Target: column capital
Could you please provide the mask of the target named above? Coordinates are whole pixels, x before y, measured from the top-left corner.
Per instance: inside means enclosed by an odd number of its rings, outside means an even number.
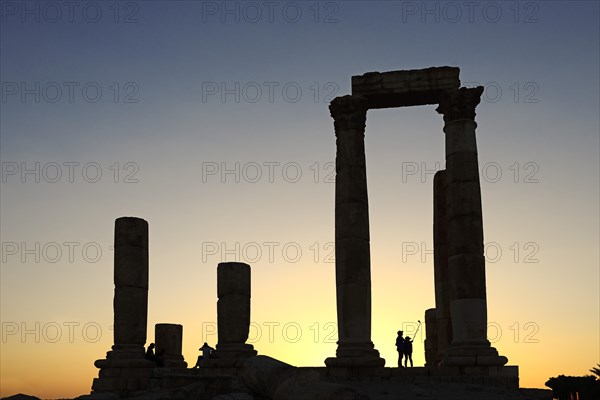
[[[346,95],[346,96],[337,97],[331,101],[329,108],[331,116],[334,120],[336,135],[338,132],[338,128],[356,128],[364,130],[366,119],[366,113],[368,109],[368,104],[367,99],[361,96]]]
[[[462,119],[466,119],[475,120],[475,108],[480,102],[480,98],[484,89],[481,85],[474,88],[461,88],[455,91],[450,91],[443,94],[440,98],[439,105],[436,109],[437,112],[443,115],[444,121],[446,123]]]

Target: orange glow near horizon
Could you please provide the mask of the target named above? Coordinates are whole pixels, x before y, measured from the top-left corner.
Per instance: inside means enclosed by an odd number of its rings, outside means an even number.
[[[333,283],[333,264],[326,266],[329,270],[319,281],[311,278],[321,267],[313,264],[297,265],[294,271],[303,270],[305,278],[298,278],[291,270],[278,274],[276,281],[259,280],[262,271],[254,270],[253,278],[252,321],[248,340],[258,352],[297,366],[323,366],[324,359],[335,355],[337,337]],[[2,361],[2,397],[21,392],[44,398],[61,398],[78,396],[90,392],[92,380],[98,373],[92,362],[103,357],[113,343],[110,318],[98,322],[88,323],[84,333],[84,325],[71,324],[73,343],[69,343],[69,325],[62,325],[62,336],[58,339],[56,324],[42,324],[38,330],[40,343],[35,343],[34,324],[26,325],[29,332],[22,338],[22,332],[4,337]],[[512,315],[498,306],[503,302],[496,298],[488,306],[490,315],[488,337],[501,354],[509,357],[509,365],[520,365],[520,387],[544,388],[544,383],[549,377],[561,374],[582,375],[595,364],[594,350],[585,346],[594,342],[594,332],[580,333],[569,349],[570,357],[564,357],[564,350],[558,350],[555,357],[548,357],[548,347],[560,349],[564,337],[559,332],[566,328],[557,322],[555,326],[545,324],[541,325],[518,314]],[[394,284],[398,269],[373,270],[373,284],[372,340],[386,362],[386,367],[396,367],[397,355],[394,344],[396,331],[401,328],[412,337],[418,320],[424,321],[423,311],[433,305],[431,264],[405,264],[405,268],[421,272],[415,274],[415,285],[404,287],[402,298],[411,300],[403,305],[393,295],[399,291]],[[171,303],[165,304],[152,295],[149,317],[148,342],[153,341],[153,324],[161,322],[184,323],[183,353],[189,367],[193,365],[198,354],[198,348],[205,340],[213,346],[217,343],[216,304],[206,304],[193,313],[188,309],[173,313],[170,307],[187,301],[188,295],[170,291]],[[422,325],[415,341],[414,366],[424,365],[424,349],[425,329]],[[305,298],[307,291],[327,294],[320,300]],[[104,300],[108,304],[104,311],[110,310],[110,297]],[[425,284],[428,290],[420,290]]]

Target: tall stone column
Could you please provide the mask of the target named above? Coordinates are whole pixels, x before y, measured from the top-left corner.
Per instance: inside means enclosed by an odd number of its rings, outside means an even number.
[[[447,244],[450,312],[452,321],[452,342],[442,362],[443,365],[469,366],[494,366],[506,364],[507,358],[499,355],[487,339],[487,310],[481,198],[475,130],[475,109],[478,104],[484,87],[463,88],[443,94],[437,112],[443,114],[446,149],[447,199]]]
[[[100,369],[98,378],[94,379],[92,386],[93,392],[98,392],[130,390],[142,390],[150,388],[150,379],[153,375],[155,363],[146,359],[144,346],[146,341],[148,297],[149,267],[148,254],[148,223],[141,218],[129,217],[122,217],[115,220],[114,243],[114,280],[115,288],[113,304],[114,312],[114,343],[111,351],[107,352],[106,359],[97,360],[94,365]]]
[[[336,138],[335,233],[337,314],[339,339],[336,357],[326,358],[325,363],[328,367],[341,366],[383,366],[385,362],[379,355],[371,340],[371,297],[369,223],[364,140],[367,107],[367,101],[362,97],[349,95],[334,99],[329,106],[334,122]]]
[[[452,339],[452,330],[450,314],[450,300],[449,296],[450,284],[448,273],[447,232],[447,178],[446,170],[441,170],[435,173],[434,180],[433,191],[434,195],[433,210],[433,216],[434,224],[433,228],[434,252],[434,266],[436,317],[436,331],[437,343],[435,347],[437,353],[432,358],[432,365],[437,365],[444,355]]]
[[[114,343],[113,350],[126,352],[132,356],[137,355],[144,356],[144,346],[146,342],[148,298],[149,267],[148,246],[148,223],[143,219],[132,217],[121,217],[116,220],[115,225],[114,252],[114,274],[115,292],[113,305],[114,309]]]
[[[244,343],[248,340],[250,323],[251,271],[249,264],[235,262],[218,263],[217,272],[217,291],[218,299],[217,306],[218,340],[214,354],[214,358],[229,360],[232,366],[236,365],[236,360],[242,360],[257,354],[252,345]],[[222,362],[215,362],[220,366],[225,364]]]

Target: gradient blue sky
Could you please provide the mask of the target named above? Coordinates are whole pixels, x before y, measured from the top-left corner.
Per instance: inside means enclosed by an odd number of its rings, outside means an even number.
[[[56,3],[64,16],[53,23],[55,9],[42,2],[1,1],[1,79],[0,150],[3,172],[0,199],[2,255],[1,278],[1,396],[20,391],[47,397],[70,396],[86,392],[97,373],[93,364],[112,344],[112,231],[115,218],[125,215],[141,216],[150,222],[151,280],[148,341],[152,340],[154,322],[184,323],[184,356],[192,363],[204,338],[214,345],[217,336],[205,337],[202,324],[216,321],[216,266],[222,257],[250,262],[253,268],[253,321],[264,328],[266,323],[298,323],[304,333],[299,343],[280,335],[256,340],[257,350],[297,365],[319,365],[335,352],[335,343],[323,342],[324,324],[335,321],[334,265],[326,259],[333,237],[333,183],[325,181],[336,151],[328,103],[333,97],[351,93],[350,76],[370,72],[448,65],[460,67],[462,84],[487,88],[476,116],[482,183],[485,238],[491,250],[487,270],[489,319],[504,332],[494,345],[521,369],[522,385],[542,388],[546,378],[560,374],[581,375],[600,361],[599,232],[599,6],[597,1],[473,2],[472,20],[466,3],[385,1],[277,2],[270,22],[268,2],[124,1],[77,2],[72,21],[63,2]],[[391,366],[394,362],[393,342],[398,325],[424,319],[424,310],[434,305],[432,256],[421,250],[432,250],[432,174],[420,174],[444,163],[443,123],[434,106],[368,111],[366,138],[371,222],[373,297],[373,341]],[[67,340],[65,322],[96,323],[104,329],[99,341]],[[37,344],[34,334],[11,333],[14,326],[31,328],[62,325],[64,335],[53,344],[45,331]],[[212,166],[233,168],[240,162],[240,183],[231,175],[203,175]],[[241,100],[208,92],[206,88],[234,87],[239,83]],[[84,85],[102,88],[102,96],[93,104],[80,93]],[[82,177],[83,164],[99,165],[103,176],[93,184],[94,169]],[[21,84],[33,89],[40,82],[40,101],[30,94],[21,99]],[[33,168],[40,162],[40,183],[32,175],[20,176],[21,167]],[[103,254],[85,258],[80,249],[90,243]],[[78,242],[73,261],[67,256],[64,242]],[[79,162],[71,184],[65,162]],[[39,244],[39,261],[21,251]],[[53,163],[61,165],[63,175],[55,184]],[[31,370],[34,354],[39,365],[56,373]],[[277,242],[274,259],[269,260],[267,243]],[[70,102],[65,81],[78,85]],[[262,178],[252,184],[256,164],[261,166]],[[267,163],[275,163],[273,182],[269,182]],[[64,90],[54,103],[54,82]],[[221,243],[229,249],[247,249],[228,256]],[[263,256],[249,254],[256,242]],[[256,8],[263,13],[261,20],[252,22]],[[63,255],[55,257],[53,243],[58,243]],[[102,13],[97,22],[89,22],[98,8]],[[130,171],[137,183],[123,182]],[[292,254],[298,247],[303,252],[297,261]],[[269,100],[268,85],[274,86],[274,98]],[[256,85],[263,95],[254,102]],[[234,14],[221,14],[225,4]],[[303,176],[293,183],[298,167]],[[24,4],[34,11],[22,15]],[[303,13],[294,23],[296,9]],[[423,365],[422,353],[414,361]]]

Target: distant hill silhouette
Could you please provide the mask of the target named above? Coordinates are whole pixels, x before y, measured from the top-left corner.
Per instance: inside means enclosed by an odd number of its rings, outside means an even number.
[[[20,393],[7,397],[5,397],[1,399],[0,400],[42,400],[37,397]]]

